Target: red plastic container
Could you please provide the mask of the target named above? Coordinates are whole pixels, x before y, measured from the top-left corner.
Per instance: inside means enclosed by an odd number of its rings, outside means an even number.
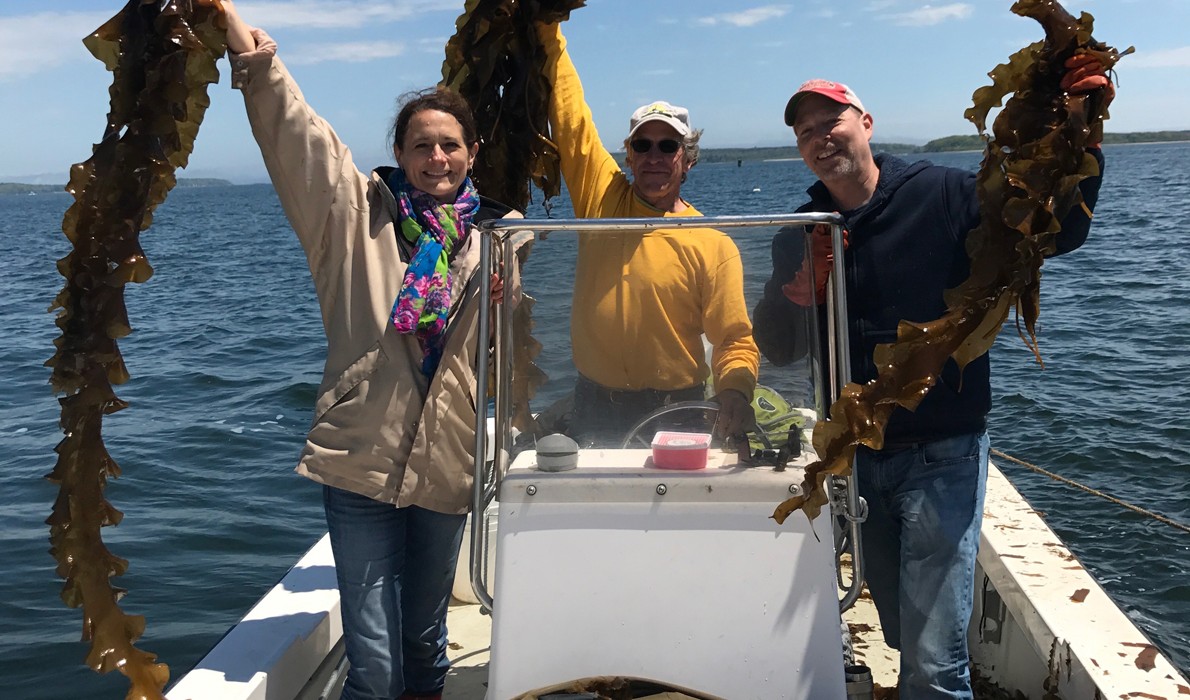
[[[711,438],[711,434],[701,433],[661,431],[656,434],[651,444],[654,467],[665,469],[692,470],[702,469],[706,467]]]

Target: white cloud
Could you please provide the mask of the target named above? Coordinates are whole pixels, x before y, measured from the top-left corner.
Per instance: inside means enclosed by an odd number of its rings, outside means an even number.
[[[45,12],[32,15],[0,17],[0,80],[13,79],[26,76],[70,62],[80,60],[94,60],[82,44],[82,39],[90,34],[110,18],[115,12],[77,12],[53,13]]]
[[[418,51],[424,53],[435,53],[442,54],[446,45],[450,38],[443,36],[431,38],[425,37],[417,39],[414,43]]]
[[[118,12],[118,7],[111,11],[95,12],[46,12],[0,17],[0,81],[14,80],[69,63],[94,60],[82,44],[82,40]],[[384,2],[357,0],[297,0],[290,2],[264,0],[260,2],[240,2],[236,7],[249,23],[271,29],[298,28],[316,29],[371,27],[403,21],[422,14],[446,11],[459,13],[463,7],[455,0],[388,0]],[[318,47],[318,53],[293,60],[287,48],[286,56],[290,63],[309,63],[332,60],[359,61],[395,56],[403,49],[393,41],[372,43],[344,44],[338,49],[332,46]],[[346,55],[351,51],[377,51],[368,57]],[[441,50],[444,40],[436,48]]]
[[[1122,65],[1127,68],[1190,68],[1190,46],[1149,52],[1138,50],[1136,54],[1122,59]]]
[[[973,10],[973,6],[965,3],[952,3],[952,4],[936,7],[928,5],[916,10],[896,14],[889,16],[893,23],[902,26],[933,26],[949,20],[962,19],[970,16]]]
[[[313,29],[354,28],[392,23],[430,12],[450,10],[459,13],[462,9],[460,3],[449,0],[391,0],[384,2],[353,0],[332,2],[324,0],[296,0],[292,2],[284,2],[277,0],[264,0],[260,2],[245,2],[237,4],[237,8],[247,23],[272,29],[293,28]]]
[[[291,65],[309,65],[328,62],[363,63],[375,60],[391,58],[404,53],[406,47],[398,42],[384,41],[360,41],[328,44],[304,44],[286,52],[284,60]]]
[[[739,27],[753,26],[788,14],[790,8],[785,5],[769,5],[732,13],[728,13],[701,18],[698,22],[705,25],[712,25],[727,24]]]

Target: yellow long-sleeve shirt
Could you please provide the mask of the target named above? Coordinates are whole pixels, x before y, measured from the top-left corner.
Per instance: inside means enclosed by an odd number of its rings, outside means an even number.
[[[709,229],[658,230],[646,233],[614,233],[580,234],[571,319],[573,361],[579,373],[606,387],[631,390],[648,389],[673,390],[702,384],[713,370],[715,392],[734,388],[751,399],[760,360],[744,298],[742,261],[735,243],[720,231]],[[549,121],[560,155],[561,168],[577,218],[683,216],[703,216],[692,206],[677,215],[656,209],[634,194],[630,181],[601,142],[558,24],[538,27],[547,54],[546,71],[554,88]],[[713,347],[710,369],[706,364],[701,336],[704,332]]]

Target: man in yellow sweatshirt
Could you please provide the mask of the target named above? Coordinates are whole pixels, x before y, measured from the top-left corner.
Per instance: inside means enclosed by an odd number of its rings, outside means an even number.
[[[571,322],[572,357],[579,374],[571,432],[581,441],[614,442],[643,415],[670,402],[703,398],[706,380],[711,377],[720,409],[715,429],[718,434],[735,435],[754,424],[751,401],[760,361],[744,299],[742,262],[734,241],[714,229],[662,229],[644,233],[595,232],[580,234]],[[578,218],[703,216],[681,196],[679,188],[698,159],[700,130],[691,129],[687,110],[661,101],[642,106],[632,114],[625,144],[631,181],[602,144],[558,23],[537,26],[546,52],[546,73],[553,87],[550,124],[575,214]],[[704,333],[712,347],[711,366],[707,366],[702,341]]]

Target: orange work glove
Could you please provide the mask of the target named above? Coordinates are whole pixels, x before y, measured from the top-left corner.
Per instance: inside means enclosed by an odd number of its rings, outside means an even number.
[[[786,297],[796,304],[802,306],[820,305],[826,301],[826,286],[833,264],[833,256],[830,225],[816,224],[810,234],[810,255],[795,275],[792,281],[783,285],[782,290]],[[848,247],[847,232],[844,228],[843,236],[844,250]]]
[[[1067,71],[1060,82],[1060,87],[1068,92],[1076,94],[1088,92],[1103,88],[1103,106],[1105,110],[1115,97],[1115,88],[1106,73],[1106,66],[1090,53],[1076,53],[1064,62]],[[1100,144],[1089,144],[1088,147],[1098,147]]]

